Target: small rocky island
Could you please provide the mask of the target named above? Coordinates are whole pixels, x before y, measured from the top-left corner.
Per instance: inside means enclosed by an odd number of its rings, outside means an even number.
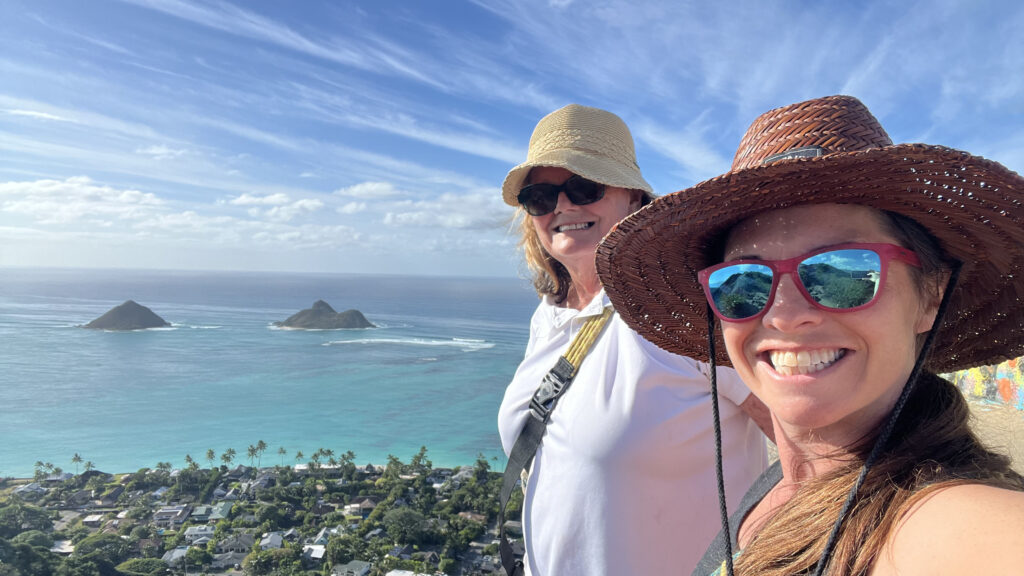
[[[171,326],[167,322],[148,308],[137,303],[132,300],[129,300],[115,307],[96,319],[83,326],[85,328],[103,330],[128,331]]]
[[[342,329],[376,328],[374,324],[370,323],[360,311],[352,309],[339,313],[334,310],[329,304],[322,300],[317,300],[311,308],[302,310],[282,322],[274,322],[275,326],[292,329],[318,329],[323,330]]]

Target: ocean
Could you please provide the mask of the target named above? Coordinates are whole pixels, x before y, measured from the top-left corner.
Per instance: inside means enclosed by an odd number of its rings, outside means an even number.
[[[499,471],[505,464],[495,421],[503,392],[524,352],[529,320],[538,300],[525,278],[504,279],[222,272],[0,268],[0,476],[29,477],[39,460],[75,473],[74,454],[105,472],[129,472],[167,462],[180,468],[188,455],[206,468],[209,448],[219,457],[230,447],[237,452],[234,463],[250,464],[246,449],[262,440],[268,447],[260,458],[262,465],[295,464],[323,447],[339,454],[352,450],[357,464],[384,463],[389,454],[406,461],[424,445],[434,466],[471,465],[481,453]],[[378,328],[358,330],[302,331],[278,329],[271,324],[309,306],[321,298],[337,310],[358,309]],[[129,298],[149,308],[173,325],[168,328],[130,332],[103,332],[79,327]]]

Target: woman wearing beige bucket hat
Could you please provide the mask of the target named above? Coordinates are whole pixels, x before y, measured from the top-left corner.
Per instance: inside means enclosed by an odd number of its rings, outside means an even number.
[[[523,249],[541,301],[532,319],[525,357],[506,391],[497,419],[503,444],[510,457],[502,498],[508,498],[519,476],[518,466],[528,468],[522,514],[526,564],[508,571],[539,576],[674,574],[693,566],[716,531],[715,472],[710,439],[712,431],[709,365],[662,351],[641,338],[615,315],[598,279],[594,262],[596,245],[618,220],[653,200],[652,190],[637,166],[631,133],[619,116],[599,109],[570,104],[541,119],[533,133],[526,162],[510,170],[502,188],[505,201],[519,209]],[[768,415],[732,370],[723,367],[717,375],[723,395],[721,419],[729,471],[724,482],[732,490],[745,490],[767,464],[764,437],[745,411]],[[561,357],[574,358],[575,378],[554,400],[537,400],[541,383]],[[592,348],[580,360],[574,355],[578,334],[589,335]],[[539,441],[524,451],[522,442],[529,437]]]
[[[782,107],[759,116],[742,139],[731,172],[661,199],[621,223],[599,247],[597,267],[613,304],[631,327],[666,350],[734,367],[771,411],[780,459],[752,487],[707,552],[694,574],[877,576],[882,575],[1019,574],[1024,566],[1024,480],[1010,469],[1008,459],[985,448],[969,429],[967,404],[953,385],[934,375],[1018,356],[1024,351],[1024,178],[998,164],[951,148],[918,144],[895,145],[862,102],[848,96],[834,96]]]

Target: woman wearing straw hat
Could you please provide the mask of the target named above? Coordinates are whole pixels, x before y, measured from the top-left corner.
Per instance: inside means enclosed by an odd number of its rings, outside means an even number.
[[[983,447],[969,428],[967,404],[952,384],[934,375],[1020,356],[1024,348],[1024,179],[999,164],[952,149],[918,144],[894,145],[864,105],[852,97],[834,96],[782,107],[759,116],[741,141],[731,172],[661,199],[621,223],[598,249],[598,269],[610,297],[628,325],[666,350],[734,367],[770,410],[780,459],[750,489],[693,574],[792,575],[798,574],[867,575],[1020,574],[1024,566],[1024,480],[1010,469],[1008,459]]]
[[[552,409],[525,483],[523,526],[526,552],[525,573],[536,575],[672,574],[694,565],[717,529],[714,459],[708,441],[712,433],[709,366],[653,347],[612,314],[581,363],[574,381]],[[598,279],[594,262],[597,243],[617,221],[654,199],[652,191],[637,167],[630,130],[617,115],[598,109],[571,104],[542,118],[531,137],[527,161],[511,170],[503,184],[503,199],[520,210],[523,251],[541,301],[533,317],[525,356],[506,392],[499,413],[499,428],[506,453],[511,453],[531,413],[531,400],[542,380],[587,321],[612,310]],[[721,417],[728,471],[725,483],[732,490],[745,490],[767,464],[764,438],[745,410],[761,415],[767,427],[767,413],[731,369],[721,369],[718,378],[723,395]]]

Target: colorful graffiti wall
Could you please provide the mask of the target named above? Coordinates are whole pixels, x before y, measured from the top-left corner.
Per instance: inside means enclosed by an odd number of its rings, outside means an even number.
[[[969,399],[978,399],[1012,406],[1019,410],[1024,410],[1024,356],[1004,362],[994,366],[983,366],[946,375]]]

